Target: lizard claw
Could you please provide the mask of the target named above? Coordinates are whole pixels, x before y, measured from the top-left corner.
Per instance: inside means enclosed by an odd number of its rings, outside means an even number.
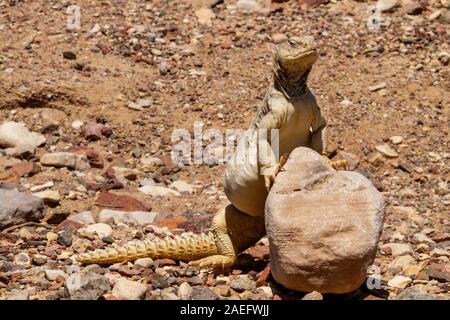
[[[267,192],[269,192],[274,182],[276,175],[264,175],[264,181]]]

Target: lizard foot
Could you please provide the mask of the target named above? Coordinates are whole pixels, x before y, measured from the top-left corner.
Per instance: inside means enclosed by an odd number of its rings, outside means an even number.
[[[347,160],[340,160],[334,161],[328,158],[327,156],[323,155],[323,158],[336,170],[346,170]]]
[[[235,264],[236,258],[228,256],[222,255],[214,255],[208,257],[193,261],[189,262],[189,266],[197,267],[202,268],[214,268],[212,269],[220,268],[224,269],[230,267]]]

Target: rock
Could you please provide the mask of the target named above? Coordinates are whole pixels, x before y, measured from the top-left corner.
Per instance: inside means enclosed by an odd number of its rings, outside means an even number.
[[[199,23],[202,24],[210,25],[212,23],[212,19],[216,18],[214,13],[211,9],[207,8],[201,8],[197,10],[196,9],[195,14]]]
[[[218,294],[207,288],[203,287],[197,287],[193,289],[191,294],[188,298],[188,300],[219,300],[220,298]]]
[[[391,10],[397,6],[398,6],[398,0],[378,0],[376,5],[377,9],[381,11],[382,12],[386,12]]]
[[[64,51],[63,53],[63,57],[66,59],[71,60],[75,60],[77,57],[75,53],[71,51]]]
[[[280,43],[285,41],[289,38],[284,34],[280,33],[277,33],[272,35],[272,41],[275,43]]]
[[[396,257],[398,256],[410,254],[413,254],[413,251],[410,245],[409,244],[399,243],[389,243],[382,246],[380,247],[383,249],[388,247],[391,252],[392,256]]]
[[[186,282],[184,282],[179,286],[177,294],[179,298],[185,299],[189,297],[192,293],[193,292],[193,288]]]
[[[18,254],[14,257],[14,263],[16,264],[24,267],[27,268],[31,267],[31,260],[28,254],[23,252]]]
[[[415,265],[416,263],[415,259],[412,256],[408,255],[403,255],[405,256],[400,256],[395,259],[391,264],[391,268],[394,267],[400,267],[402,270],[408,267],[408,266]]]
[[[13,225],[17,225],[22,223],[39,221],[44,216],[43,212],[44,206],[43,200],[37,197],[29,195],[12,190],[6,190],[0,189],[0,230]]]
[[[426,220],[418,214],[415,208],[411,207],[401,206],[392,206],[392,211],[402,217],[405,217],[409,219],[415,223],[419,225],[423,224]]]
[[[174,189],[183,194],[184,193],[191,194],[195,191],[194,190],[193,186],[183,181],[179,180],[172,182],[169,186],[169,188]]]
[[[429,293],[416,289],[413,287],[404,290],[400,293],[397,295],[396,300],[437,300],[438,297],[434,294]]]
[[[86,156],[67,152],[57,152],[53,153],[48,153],[43,155],[40,159],[40,163],[45,166],[64,167],[68,168],[82,171],[87,170],[90,168],[89,162]]]
[[[283,171],[279,173],[266,201],[266,209],[265,213],[268,239],[270,243],[270,262],[272,275],[277,282],[289,289],[307,292],[316,291],[322,293],[348,293],[358,288],[365,281],[367,268],[372,264],[376,253],[384,217],[385,208],[383,198],[369,180],[355,172],[333,170],[320,154],[308,148],[298,148],[292,151]]]
[[[375,147],[375,149],[387,158],[394,158],[398,157],[398,153],[387,144],[382,144],[384,145],[379,145]]]
[[[98,197],[95,204],[100,207],[106,207],[111,209],[115,209],[123,211],[150,211],[151,209],[150,207],[141,202],[136,199],[129,196],[124,195],[120,195],[108,192],[101,192]]]
[[[76,130],[78,130],[82,127],[84,126],[84,122],[80,120],[75,120],[77,121],[73,121],[71,125],[72,128]]]
[[[303,300],[323,300],[323,298],[322,294],[316,291],[314,291],[305,295],[302,299]]]
[[[251,280],[247,275],[241,275],[236,278],[231,280],[229,286],[237,292],[250,291],[256,288],[256,284],[255,281]]]
[[[75,146],[66,150],[66,152],[75,153],[77,154],[86,156],[90,165],[93,167],[98,168],[103,168],[103,158],[101,154],[97,151],[91,148],[88,148],[79,146]]]
[[[137,111],[141,111],[145,109],[143,108],[147,108],[151,106],[152,105],[152,101],[149,99],[139,99],[135,102],[129,102],[128,105],[129,108]]]
[[[430,252],[430,255],[433,257],[439,257],[443,256],[446,257],[450,257],[450,252],[444,249],[436,248]]]
[[[49,181],[45,183],[44,184],[32,186],[30,189],[30,191],[34,192],[38,192],[54,186],[54,183],[51,181]]]
[[[73,300],[97,300],[112,289],[109,280],[104,276],[98,274],[94,272],[89,272],[87,273],[80,273],[81,282],[78,286],[77,280],[72,284],[69,280],[73,277],[73,279],[77,279],[77,274],[71,275],[67,281],[68,285],[67,287],[69,291],[70,297]]]
[[[114,210],[104,209],[98,215],[99,222],[108,223],[112,221],[116,224],[123,223],[131,225],[135,225],[144,226],[152,223],[157,215],[158,214],[154,212],[128,211],[118,211]]]
[[[72,235],[71,233],[66,231],[62,231],[58,236],[57,239],[57,243],[63,246],[64,246],[68,247],[72,245]]]
[[[429,278],[437,280],[445,283],[446,282],[450,282],[450,272],[441,271],[430,269],[426,269],[423,271],[425,271]]]
[[[182,195],[178,192],[168,188],[159,186],[149,185],[145,185],[147,186],[140,187],[139,190],[140,191],[145,194],[148,195],[155,197],[174,196],[180,196]]]
[[[373,92],[376,91],[386,88],[387,84],[386,82],[381,82],[381,83],[371,86],[368,87],[369,91]]]
[[[48,269],[44,271],[46,272],[45,273],[46,277],[49,281],[54,281],[58,279],[56,278],[61,278],[66,279],[68,276],[64,271],[60,270],[52,270]]]
[[[264,7],[267,2],[262,1],[264,0],[238,0],[236,4],[237,6],[238,7],[246,10],[255,12],[262,11],[269,8]]]
[[[117,175],[131,181],[135,181],[137,178],[140,172],[138,170],[120,167],[112,167],[116,175]]]
[[[410,15],[418,15],[422,13],[424,8],[424,7],[420,2],[413,0],[411,0],[402,6],[402,12],[404,12]]]
[[[44,203],[52,205],[58,204],[60,201],[60,195],[59,191],[45,190],[47,191],[36,192],[38,193],[33,193],[34,196],[41,198],[44,202]]]
[[[330,1],[328,0],[300,0],[300,4],[309,7],[316,7],[323,4],[326,4]]]
[[[440,16],[441,16],[441,13],[443,13],[439,10],[435,10],[437,11],[433,11],[428,17],[428,20],[432,21],[436,19]]]
[[[170,286],[167,280],[167,277],[163,274],[157,272],[153,275],[152,282],[152,286],[155,288],[159,288],[161,289],[166,288]]]
[[[73,221],[80,223],[87,226],[95,223],[95,220],[90,211],[86,211],[79,213],[70,215],[67,219]]]
[[[8,293],[6,300],[29,300],[29,293],[27,290],[13,289]]]
[[[47,241],[49,242],[56,241],[57,237],[58,239],[58,234],[54,232],[48,232],[46,235]]]
[[[37,254],[33,256],[32,260],[35,265],[40,266],[41,266],[47,263],[47,257],[43,255],[42,255]]]
[[[333,160],[345,160],[346,162],[345,169],[351,171],[355,170],[358,166],[360,161],[360,159],[358,156],[351,153],[342,151],[338,151],[337,155],[334,158],[333,156]]]
[[[87,232],[94,233],[98,235],[101,238],[107,237],[111,235],[112,233],[112,229],[109,225],[102,223],[97,223],[95,224],[89,225],[86,229]]]
[[[149,258],[139,258],[141,259],[137,259],[134,263],[135,266],[139,266],[145,268],[149,268],[153,263],[153,259]]]
[[[105,126],[101,124],[93,122],[89,122],[83,129],[83,134],[86,139],[90,141],[94,141],[101,140],[104,136],[108,136],[107,131],[109,134],[109,130],[105,128]]]
[[[7,155],[16,156],[29,153],[29,154],[33,154],[36,148],[42,145],[46,142],[45,138],[41,135],[34,132],[30,132],[23,123],[11,122],[4,122],[0,127],[0,147],[7,148],[6,151]]]
[[[412,281],[411,278],[399,275],[393,278],[389,281],[388,281],[387,285],[391,287],[403,289],[407,287]]]
[[[32,176],[39,172],[41,170],[40,166],[35,163],[27,161],[23,161],[21,162],[15,163],[10,169],[5,172],[2,173],[3,170],[0,163],[0,181],[6,181],[10,180],[10,177],[17,177],[17,179],[26,176]]]
[[[394,144],[401,144],[403,142],[403,138],[400,136],[392,136],[391,138],[390,136],[390,141]]]
[[[112,294],[119,299],[124,300],[141,300],[144,296],[147,290],[147,285],[141,283],[136,281],[133,281],[121,278],[122,279],[118,279],[112,290]]]

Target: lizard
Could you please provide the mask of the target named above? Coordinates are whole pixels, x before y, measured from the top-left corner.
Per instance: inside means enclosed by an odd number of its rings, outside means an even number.
[[[238,254],[255,244],[265,235],[264,207],[266,198],[277,173],[281,168],[279,159],[271,147],[272,135],[264,134],[263,130],[277,129],[279,150],[284,157],[297,147],[303,146],[309,147],[325,156],[326,144],[326,121],[314,97],[307,84],[307,79],[313,65],[318,58],[318,53],[311,37],[293,37],[277,47],[274,60],[273,81],[250,127],[254,134],[248,139],[241,139],[235,152],[234,161],[230,161],[225,169],[224,180],[225,193],[230,203],[217,212],[212,221],[210,233],[192,234],[171,238],[151,240],[138,240],[129,242],[123,246],[116,245],[106,248],[83,253],[77,256],[76,260],[81,263],[111,264],[116,262],[131,261],[144,257],[159,258],[171,258],[176,260],[189,261],[189,265],[204,268],[222,266],[222,268],[229,267],[235,264]],[[239,154],[242,150],[256,150],[256,161],[246,161],[238,163]],[[330,163],[335,167],[343,164]]]

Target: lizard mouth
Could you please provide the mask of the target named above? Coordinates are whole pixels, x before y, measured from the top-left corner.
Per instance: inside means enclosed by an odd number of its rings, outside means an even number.
[[[310,49],[312,50],[304,51],[303,52],[293,55],[287,55],[285,59],[291,60],[295,60],[302,59],[306,57],[313,56],[317,56],[317,51],[314,49]]]

